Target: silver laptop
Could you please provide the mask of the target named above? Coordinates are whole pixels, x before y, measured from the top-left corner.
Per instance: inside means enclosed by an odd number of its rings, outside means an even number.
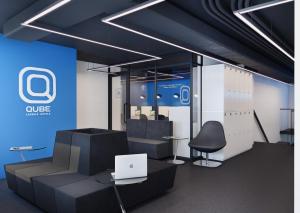
[[[137,178],[147,177],[147,154],[133,154],[131,155],[119,155],[115,156],[115,172],[113,175],[115,180]]]

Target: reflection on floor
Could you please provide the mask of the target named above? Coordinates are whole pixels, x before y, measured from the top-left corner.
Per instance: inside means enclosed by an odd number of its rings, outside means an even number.
[[[132,209],[130,212],[137,213],[164,213],[168,212],[173,213],[293,213],[293,157],[294,153],[293,146],[286,144],[275,144],[255,143],[252,150],[226,161],[223,166],[216,169],[195,167],[189,164],[178,167],[176,179],[174,188],[166,194],[158,198]],[[0,181],[0,206],[1,212],[20,212],[24,213],[31,212],[41,212],[39,210],[10,191],[7,187],[5,181]]]

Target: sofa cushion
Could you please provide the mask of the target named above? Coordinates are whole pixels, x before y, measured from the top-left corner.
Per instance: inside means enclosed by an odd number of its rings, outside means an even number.
[[[40,176],[32,178],[32,181],[34,190],[35,200],[35,204],[40,208],[47,212],[52,213],[57,212],[56,206],[55,193],[55,189],[59,187],[83,180],[88,178],[88,176],[82,175],[77,173],[74,173],[70,174],[53,174],[44,176]]]
[[[6,180],[9,188],[13,190],[13,191],[17,191],[17,186],[15,172],[16,170],[28,168],[33,166],[42,165],[43,163],[52,162],[52,158],[45,158],[41,159],[29,161],[5,165],[4,167],[6,175]]]
[[[61,167],[55,166],[53,163],[49,162],[50,163],[45,163],[41,165],[33,166],[28,168],[16,170],[15,173],[17,178],[20,178],[30,183],[31,182],[31,178],[37,176],[50,174],[52,173],[62,171],[67,169],[63,167]]]
[[[95,176],[87,179],[77,182],[60,187],[55,190],[55,195],[57,210],[58,213],[84,213],[88,212],[91,213],[96,212],[100,212],[119,213],[120,211],[113,189],[110,183],[104,184],[97,182]]]
[[[52,173],[59,172],[60,172],[68,169],[65,169],[67,168],[55,166],[52,162],[50,163],[44,163],[41,165],[31,167],[23,169],[17,170],[15,171],[17,187],[17,193],[24,198],[33,203],[35,202],[34,192],[32,182],[32,178],[38,176],[47,175]]]
[[[103,172],[84,180],[60,187],[56,188],[55,192],[55,196],[57,207],[57,212],[70,213],[75,213],[87,212],[91,213],[96,212],[110,212],[108,213],[121,212],[120,207],[117,201],[110,179],[110,172]],[[124,205],[127,209],[160,195],[165,192],[173,186],[175,178],[177,165],[176,165],[154,160],[148,160],[148,176],[147,180],[141,183],[128,185],[117,186],[119,193]]]
[[[138,138],[132,137],[128,137],[128,141],[140,143],[145,143],[155,145],[164,144],[162,143],[167,143],[166,141],[162,140],[156,140],[144,138]]]
[[[128,141],[129,152],[132,154],[147,153],[148,157],[148,158],[157,159],[161,159],[169,157],[172,155],[172,143],[171,143],[167,141],[159,140],[155,140],[140,138],[134,138],[130,137],[129,136]]]
[[[138,184],[118,186],[119,193],[126,208],[130,208],[136,206],[136,205],[146,201],[163,194],[165,192],[173,187],[174,182],[176,174],[177,165],[172,164],[162,161],[148,159],[148,176],[146,181]]]

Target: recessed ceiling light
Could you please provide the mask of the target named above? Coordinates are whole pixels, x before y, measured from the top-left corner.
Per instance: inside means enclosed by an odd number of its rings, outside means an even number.
[[[180,97],[178,93],[174,93],[173,96],[176,100],[177,99]]]

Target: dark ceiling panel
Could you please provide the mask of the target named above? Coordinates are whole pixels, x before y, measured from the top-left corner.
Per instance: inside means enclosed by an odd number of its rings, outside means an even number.
[[[233,15],[233,9],[231,6],[232,0],[213,0],[191,1],[170,0],[176,6],[211,26],[217,29],[221,32],[233,38],[241,43],[241,45],[249,48],[263,55],[268,57],[272,60],[281,62],[290,69],[294,69],[293,68],[291,60],[284,55],[277,49],[269,43],[263,38],[243,23]],[[244,0],[235,0],[240,3]]]
[[[253,13],[256,15],[261,18],[268,27],[273,33],[271,35],[276,35],[284,41],[287,46],[289,46],[289,48],[293,50],[294,44],[294,2],[290,2],[290,3],[280,5],[273,7],[267,8]]]
[[[47,23],[49,25],[57,27],[63,29],[71,27],[79,23],[90,19],[103,13],[103,16],[107,16],[108,14],[115,13],[122,10],[126,9],[137,4],[129,0],[73,0],[63,7],[40,19],[39,21]]]
[[[273,46],[234,16],[232,11],[265,2],[269,0],[169,0],[152,7],[135,13],[116,21],[138,30],[201,52],[236,64],[242,64],[263,74],[288,82],[293,82],[294,66],[293,62]],[[111,44],[157,56],[175,55],[183,50],[107,25],[101,22],[101,18],[128,8],[146,0],[73,0],[68,4],[41,19],[36,24],[44,24],[60,31]],[[145,59],[145,57],[138,55],[60,36],[41,32],[30,29],[23,29],[23,39],[37,38],[40,40],[70,47],[77,48],[79,59],[106,64],[117,64],[130,61]],[[275,40],[293,53],[294,45],[294,7],[292,3],[253,13],[249,16],[260,28],[273,35]],[[10,19],[40,1],[36,0],[0,0],[0,27]]]
[[[156,42],[120,29],[113,27],[101,22],[101,16],[96,16],[86,21],[64,30],[64,32],[74,35],[114,45],[139,51],[143,53],[157,55],[162,55],[179,52],[180,50],[176,48],[171,47],[167,45]],[[120,50],[115,50],[111,48],[104,47],[98,46],[100,45],[95,46],[95,44],[91,45],[84,41],[77,41],[75,42],[73,41],[74,47],[81,52],[89,53],[91,55],[106,58],[107,60],[106,64],[117,64],[132,61],[139,59],[144,59],[148,57],[146,57]],[[74,39],[66,39],[56,35],[49,35],[41,40],[45,41],[58,44],[64,44],[67,40],[76,40]],[[88,46],[94,46],[94,48],[88,48]],[[72,46],[69,42],[67,46]]]
[[[23,10],[28,7],[33,3],[37,1],[38,0],[0,0],[0,33],[4,32],[3,31],[2,27],[5,22],[12,17],[19,13]]]
[[[179,8],[166,2],[161,5],[139,12],[118,20],[122,25],[131,26],[127,24],[135,25],[134,29],[137,29],[141,31],[180,45],[203,53],[207,52],[211,55],[217,55],[227,61],[232,61],[237,64],[243,64],[266,75],[269,75],[275,78],[279,78],[289,82],[292,78],[292,71],[274,60],[270,60],[267,54],[260,54],[253,49],[243,45],[235,40],[229,35],[225,34],[198,18],[187,13]]]
[[[81,41],[75,39],[64,37],[57,35],[51,35],[42,41],[44,41],[68,47],[76,48],[78,51],[79,55],[80,55],[86,59],[88,55],[89,56],[92,56],[91,60],[87,60],[87,61],[100,63],[104,64],[111,65],[128,62],[131,61],[140,60],[149,58],[149,57],[137,55],[138,54],[129,53],[111,48],[98,45],[87,42]],[[100,58],[97,60],[96,62],[96,58]]]

